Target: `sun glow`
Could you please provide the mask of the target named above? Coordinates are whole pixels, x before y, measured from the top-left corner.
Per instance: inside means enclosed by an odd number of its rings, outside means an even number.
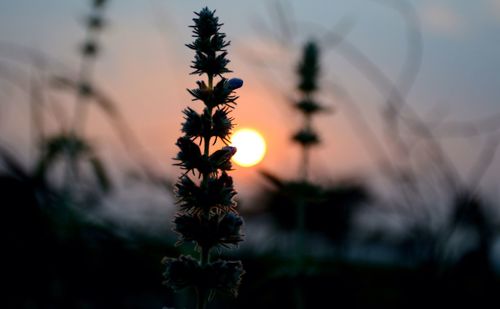
[[[232,158],[234,162],[240,166],[244,167],[248,167],[253,166],[259,163],[263,158],[265,154],[266,150],[266,143],[264,139],[258,131],[248,128],[238,130],[231,136],[231,145],[237,148],[237,152]]]

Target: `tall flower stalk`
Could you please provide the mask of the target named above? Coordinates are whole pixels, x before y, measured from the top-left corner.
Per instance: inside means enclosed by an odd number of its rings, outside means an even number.
[[[322,193],[322,189],[310,181],[309,177],[310,161],[310,151],[313,146],[317,146],[320,142],[319,137],[313,127],[313,119],[318,113],[327,110],[316,101],[315,94],[319,88],[318,79],[320,71],[319,56],[319,50],[316,44],[312,41],[304,45],[302,57],[297,68],[298,80],[298,84],[297,89],[300,96],[294,106],[303,116],[303,123],[301,128],[293,135],[292,139],[301,146],[301,157],[299,178],[297,182],[289,182],[290,192],[294,192],[293,196],[296,212],[296,223],[297,241],[296,245],[297,273],[297,280],[295,286],[295,300],[296,308],[301,309],[306,307],[306,303],[302,290],[302,282],[301,277],[304,272],[304,263],[306,228],[306,207],[308,203],[313,202],[321,198]]]
[[[309,175],[309,161],[311,147],[317,145],[319,142],[318,134],[314,130],[312,126],[312,119],[316,114],[324,109],[314,98],[315,93],[318,89],[319,61],[319,50],[317,46],[314,42],[309,42],[304,47],[302,60],[299,64],[297,72],[299,77],[298,89],[302,98],[294,105],[302,114],[304,119],[303,126],[293,137],[293,140],[301,146],[302,156],[300,177],[303,182],[308,181]]]
[[[301,129],[297,133],[292,136],[293,140],[301,146],[302,159],[300,166],[300,175],[299,182],[304,189],[298,191],[308,194],[301,194],[296,198],[298,243],[297,248],[299,262],[301,261],[304,249],[305,237],[305,206],[307,200],[313,198],[318,188],[309,182],[309,169],[310,153],[311,147],[318,145],[320,141],[318,135],[315,131],[312,124],[314,116],[326,109],[316,101],[315,94],[319,88],[318,79],[320,71],[319,56],[319,49],[315,43],[312,41],[304,45],[302,58],[297,68],[298,80],[298,84],[297,88],[301,98],[294,105],[299,112],[303,115],[303,124]],[[309,196],[313,192],[313,196]]]
[[[79,84],[79,91],[77,92],[74,116],[72,126],[73,134],[77,135],[83,132],[87,114],[88,104],[87,100],[92,94],[92,79],[95,62],[100,52],[99,37],[102,31],[106,25],[106,21],[104,17],[104,11],[109,0],[91,0],[92,6],[91,10],[85,22],[86,26],[86,37],[81,47],[80,51],[82,56],[80,66],[78,80]]]
[[[244,270],[240,261],[211,260],[211,254],[215,248],[236,246],[242,239],[241,228],[243,221],[236,209],[234,198],[236,194],[231,176],[227,174],[232,168],[231,159],[237,149],[227,145],[231,131],[233,127],[233,118],[229,115],[235,106],[237,97],[233,91],[242,86],[243,81],[237,78],[229,79],[223,78],[224,74],[231,72],[227,67],[228,62],[226,48],[230,43],[225,40],[225,34],[219,31],[222,25],[214,15],[215,11],[204,8],[194,17],[193,33],[194,41],[186,46],[195,51],[195,58],[192,63],[193,75],[206,76],[206,80],[197,81],[197,88],[187,90],[193,97],[193,101],[201,101],[203,105],[201,113],[189,107],[183,111],[185,120],[181,129],[183,136],[178,139],[176,144],[180,150],[176,158],[177,164],[185,171],[174,186],[180,208],[174,220],[174,230],[179,234],[180,242],[193,242],[199,254],[198,260],[190,256],[181,256],[177,258],[165,258],[165,284],[177,291],[189,287],[195,288],[197,296],[197,308],[205,308],[207,301],[213,297],[216,292],[224,292],[236,296]],[[214,152],[211,148],[219,139],[226,145]]]
[[[86,37],[80,49],[81,56],[81,61],[77,79],[78,86],[76,91],[74,113],[72,121],[69,130],[64,137],[68,142],[66,153],[66,157],[67,164],[65,174],[64,184],[66,193],[70,190],[72,180],[79,180],[80,173],[77,159],[78,144],[80,139],[83,139],[85,126],[89,105],[89,100],[93,94],[92,80],[95,63],[100,52],[99,37],[106,24],[104,13],[109,0],[90,0],[91,4],[91,11],[87,16],[85,21]]]

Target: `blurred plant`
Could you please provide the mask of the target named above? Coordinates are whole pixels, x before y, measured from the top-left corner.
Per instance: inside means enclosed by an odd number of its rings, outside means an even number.
[[[320,69],[319,58],[319,49],[316,43],[311,41],[304,45],[302,58],[297,68],[298,80],[297,90],[301,96],[293,106],[303,115],[303,127],[292,137],[293,141],[301,146],[302,157],[300,165],[300,175],[298,181],[282,182],[265,172],[261,173],[267,178],[277,185],[280,192],[284,194],[284,199],[278,198],[278,201],[288,200],[296,211],[295,227],[297,232],[296,253],[296,269],[291,272],[300,277],[304,272],[304,263],[306,228],[306,222],[305,211],[306,205],[322,199],[324,194],[323,189],[319,186],[309,181],[309,171],[310,151],[311,147],[319,144],[320,140],[312,125],[312,117],[326,109],[317,102],[314,96],[319,87],[318,82],[318,78]],[[296,282],[296,290],[295,295],[297,308],[304,308],[305,305],[302,293],[301,280]]]
[[[79,77],[65,69],[57,70],[53,60],[35,50],[19,49],[18,55],[29,52],[33,54],[34,62],[30,75],[29,91],[24,83],[18,88],[28,93],[32,109],[33,141],[36,151],[31,158],[33,162],[23,162],[23,155],[16,154],[0,142],[0,187],[1,201],[4,211],[0,237],[5,250],[2,272],[10,287],[1,307],[41,307],[75,308],[84,305],[92,307],[108,307],[112,303],[129,304],[137,300],[137,295],[163,295],[151,277],[157,277],[160,265],[151,267],[151,260],[158,260],[167,252],[178,252],[164,239],[154,238],[132,227],[118,224],[98,211],[88,211],[90,207],[103,206],[103,195],[111,192],[113,183],[96,144],[83,131],[85,111],[94,104],[103,112],[129,153],[138,154],[140,144],[135,139],[115,103],[90,81],[92,67],[98,53],[97,35],[105,24],[102,15],[106,1],[91,0],[91,11],[85,23],[89,33],[81,49],[82,61]],[[62,90],[71,95],[76,95],[76,106],[75,119],[71,118],[48,89]],[[75,167],[74,178],[68,179],[59,187],[52,176],[66,176],[63,169],[70,161]],[[139,266],[127,274],[127,280],[116,280],[124,268],[135,263]],[[53,123],[44,121],[45,112],[54,112],[54,119],[60,126],[51,127]],[[154,296],[142,299],[142,306],[154,307]],[[37,263],[31,263],[35,251]],[[49,67],[44,66],[44,62],[51,62]],[[104,294],[92,291],[107,291]],[[63,109],[47,110],[52,107]]]
[[[296,109],[303,115],[304,122],[303,127],[293,136],[293,140],[301,146],[302,156],[300,178],[300,184],[292,183],[289,185],[294,186],[298,185],[297,189],[292,191],[297,193],[296,199],[297,203],[297,225],[299,241],[298,248],[299,257],[303,254],[305,238],[305,210],[306,202],[321,198],[322,190],[317,186],[309,182],[309,160],[311,147],[319,144],[320,140],[318,135],[312,127],[312,117],[318,113],[325,110],[314,98],[315,92],[319,89],[318,79],[320,69],[319,56],[319,48],[315,42],[311,41],[304,45],[302,58],[298,66],[297,72],[299,79],[297,87],[301,97],[295,104]]]
[[[29,120],[33,149],[31,156],[37,176],[53,183],[55,189],[60,189],[55,185],[58,180],[66,200],[73,202],[83,201],[89,196],[93,196],[93,200],[103,194],[111,193],[115,186],[114,178],[109,173],[109,166],[102,156],[97,146],[84,131],[88,110],[96,106],[109,123],[134,164],[138,164],[139,170],[127,171],[129,177],[135,180],[144,180],[148,183],[159,187],[171,194],[171,185],[164,175],[160,175],[152,165],[154,161],[144,148],[121,112],[118,103],[105,93],[93,79],[95,63],[100,52],[99,36],[108,23],[104,16],[106,7],[112,1],[106,0],[89,0],[89,12],[82,22],[87,34],[83,42],[78,49],[81,61],[78,69],[74,72],[57,58],[34,49],[7,44],[8,56],[22,65],[30,65],[29,92],[22,83],[24,76],[9,71],[7,77],[8,81],[29,95],[30,101],[31,116]],[[72,95],[74,100],[73,105],[58,100],[52,90]]]
[[[71,160],[77,164],[79,162],[88,162],[99,187],[103,193],[109,192],[112,188],[112,183],[104,164],[91,144],[84,139],[70,135],[60,134],[44,140],[42,152],[37,163],[36,172],[36,176],[43,178],[47,177],[48,171],[52,169],[56,162],[65,155],[69,155]]]
[[[315,95],[319,87],[318,82],[318,78],[320,70],[319,55],[319,48],[315,42],[311,41],[304,45],[302,57],[297,68],[298,80],[297,88],[300,98],[294,103],[294,107],[303,115],[303,124],[301,129],[292,136],[292,140],[301,146],[302,157],[300,165],[300,175],[297,181],[284,182],[267,172],[261,173],[282,191],[285,195],[289,195],[291,201],[296,211],[296,218],[295,222],[298,236],[297,249],[298,256],[300,261],[304,251],[305,233],[305,210],[306,204],[315,201],[321,200],[323,195],[323,189],[309,181],[309,171],[310,151],[313,146],[319,145],[320,141],[319,137],[312,125],[313,116],[315,116],[319,113],[328,110],[315,100]]]
[[[116,106],[101,93],[91,82],[93,67],[99,51],[98,37],[106,23],[103,16],[105,7],[109,0],[90,0],[90,12],[85,19],[86,38],[80,49],[81,62],[78,74],[70,74],[68,69],[57,60],[34,49],[11,46],[14,60],[22,59],[25,53],[32,61],[29,79],[29,89],[24,89],[26,85],[16,82],[21,90],[26,90],[30,101],[30,128],[34,152],[29,157],[35,161],[33,166],[26,166],[34,178],[42,180],[47,183],[53,180],[53,176],[62,178],[61,190],[56,185],[51,184],[55,190],[64,192],[64,204],[91,199],[95,201],[100,195],[111,192],[113,185],[108,169],[97,150],[97,146],[82,133],[85,120],[85,115],[91,100],[95,101],[112,121],[116,123],[115,128],[119,131],[123,131],[125,124],[119,116]],[[58,90],[64,90],[75,95],[74,119],[69,119],[68,115],[48,90],[54,88]],[[50,113],[59,126],[51,127],[52,123],[45,120],[46,112]],[[88,182],[86,170],[81,170],[82,166],[89,167],[88,171],[93,181]],[[56,74],[52,72],[58,65],[63,72]],[[19,77],[9,74],[9,78],[13,83]],[[27,60],[20,60],[24,65]]]
[[[88,15],[85,22],[86,32],[86,37],[80,48],[80,52],[82,57],[77,79],[78,87],[75,91],[76,96],[75,103],[75,108],[71,126],[68,131],[52,138],[59,141],[64,140],[67,142],[60,145],[64,147],[66,155],[66,166],[64,183],[66,187],[66,191],[68,191],[71,177],[78,180],[80,174],[78,160],[82,158],[81,156],[75,156],[75,152],[79,147],[79,141],[83,141],[83,134],[88,108],[88,100],[94,97],[92,78],[95,61],[100,52],[100,46],[98,40],[99,36],[106,24],[104,17],[104,9],[109,0],[91,0],[91,11]],[[93,170],[105,173],[104,165],[100,164],[100,168]]]
[[[302,113],[304,120],[303,127],[293,136],[293,140],[299,144],[302,149],[301,178],[304,182],[308,180],[308,176],[310,148],[320,142],[318,135],[312,127],[312,116],[315,116],[317,113],[326,110],[315,100],[314,95],[318,88],[317,80],[320,68],[319,63],[319,49],[316,43],[311,41],[304,46],[303,57],[299,64],[297,72],[299,76],[298,90],[301,95],[301,99],[294,106]]]
[[[233,125],[229,114],[236,104],[237,96],[232,92],[243,85],[243,81],[237,78],[228,80],[221,75],[232,71],[226,68],[228,63],[226,47],[231,43],[225,41],[225,34],[219,31],[221,26],[214,12],[204,7],[197,15],[192,26],[195,40],[186,46],[195,51],[195,59],[191,67],[195,70],[191,74],[207,75],[209,81],[197,81],[198,88],[187,91],[196,99],[204,103],[203,113],[199,113],[189,107],[184,110],[185,121],[182,125],[183,136],[178,139],[176,145],[181,149],[176,158],[178,166],[185,170],[176,185],[176,194],[181,208],[174,220],[174,230],[180,235],[180,242],[193,241],[200,254],[199,262],[190,256],[181,256],[177,258],[165,258],[163,262],[166,266],[164,283],[176,291],[188,287],[194,287],[197,294],[197,308],[203,308],[216,292],[226,292],[236,297],[241,278],[244,272],[240,261],[210,261],[210,253],[212,249],[235,246],[243,239],[240,231],[243,221],[237,212],[234,198],[236,194],[231,176],[226,173],[232,168],[230,159],[236,153],[236,147],[226,146],[214,152],[210,153],[210,145],[220,138],[226,144]],[[191,179],[188,172],[198,176],[199,181]],[[219,81],[214,85],[215,76],[221,77]],[[199,139],[199,146],[194,142]],[[200,147],[203,143],[203,153]]]
[[[79,84],[79,88],[77,92],[74,117],[72,125],[73,134],[77,134],[84,129],[84,125],[86,118],[86,113],[88,106],[86,101],[93,93],[92,79],[94,64],[100,52],[100,46],[98,40],[100,34],[106,25],[104,14],[105,5],[110,1],[107,0],[91,0],[92,4],[91,12],[89,14],[86,19],[86,37],[80,48],[80,52],[82,56],[80,65],[80,69],[78,78]]]

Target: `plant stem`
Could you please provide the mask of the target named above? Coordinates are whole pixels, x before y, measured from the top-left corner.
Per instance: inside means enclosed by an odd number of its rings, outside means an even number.
[[[305,219],[305,212],[306,202],[303,198],[299,198],[296,203],[297,203],[297,239],[297,256],[300,268],[302,265],[302,261],[304,253],[305,241],[305,229],[306,231],[305,224],[306,220]]]
[[[68,129],[69,131],[70,143],[67,147],[66,154],[66,168],[64,176],[64,190],[69,192],[72,181],[71,180],[77,181],[79,177],[78,163],[74,157],[75,145],[76,140],[79,136],[83,136],[84,126],[87,116],[88,103],[88,98],[82,94],[80,89],[84,84],[91,85],[91,79],[95,62],[95,57],[89,57],[85,55],[82,55],[77,80],[74,108],[74,112],[72,121]],[[95,35],[90,29],[87,29],[84,42],[91,41]]]
[[[203,288],[197,288],[197,309],[203,309],[206,307],[207,299],[206,290]],[[207,265],[209,261],[209,257],[210,249],[209,247],[201,247],[200,261],[200,265],[203,267]],[[204,141],[204,150],[203,155],[207,157],[210,155],[210,142],[211,136],[209,135],[203,137]],[[209,177],[209,173],[204,173],[202,176],[202,187],[207,186]],[[211,91],[213,90],[213,76],[208,74],[208,90]],[[208,221],[210,214],[210,210],[206,210],[204,214],[203,214]],[[212,116],[212,107],[208,107],[208,112],[211,118]],[[210,123],[212,121],[210,118]]]
[[[203,267],[204,266],[209,263],[209,256],[210,248],[206,248],[204,246],[201,250],[200,263]]]
[[[295,291],[295,299],[296,309],[301,309],[305,308],[302,281],[304,269],[304,258],[306,238],[306,213],[305,213],[307,201],[303,195],[296,200],[297,211],[296,216],[297,222],[296,257],[296,265],[297,269],[296,278],[294,285]],[[301,182],[305,184],[309,179],[309,172],[310,150],[309,145],[303,145],[302,148],[301,176]],[[311,118],[310,114],[306,114],[304,120],[304,126],[307,132],[311,132]],[[310,98],[307,94],[305,98]]]
[[[309,165],[310,149],[309,145],[304,145],[302,148],[302,156],[301,177],[303,182],[307,182],[309,177]],[[312,128],[312,123],[311,125],[312,120],[310,115],[308,113],[306,116],[305,114],[304,124],[304,128],[308,131],[306,132],[311,132]],[[309,95],[305,98],[309,99]]]
[[[301,177],[303,182],[307,182],[309,177],[309,167],[308,169],[309,163],[309,154],[310,154],[308,145],[302,149],[302,158]]]
[[[208,75],[208,87],[210,91],[213,90],[213,75]]]
[[[198,288],[197,291],[197,304],[196,308],[199,309],[205,309],[207,301],[206,300],[205,290],[201,288]]]
[[[205,136],[204,139],[204,154],[205,156],[209,156],[209,154],[210,140],[211,136]],[[208,74],[208,91],[213,91],[213,75]],[[210,116],[210,122],[212,122],[212,112],[213,108],[210,106],[211,107],[206,107],[208,108],[208,112]],[[208,179],[204,179],[209,175],[203,175],[203,181],[205,181]]]
[[[207,302],[207,291],[202,287],[198,287],[197,290],[197,309],[205,309]],[[202,267],[206,265],[209,261],[209,253],[210,249],[208,248],[202,247],[201,250],[200,263]]]
[[[204,155],[208,157],[209,155],[210,149],[210,136],[205,136],[204,139]],[[212,113],[212,109],[210,108],[208,109],[209,113]],[[206,176],[208,175],[204,175],[204,181]]]

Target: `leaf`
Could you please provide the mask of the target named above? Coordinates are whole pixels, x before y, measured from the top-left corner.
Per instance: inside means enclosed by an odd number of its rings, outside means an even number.
[[[264,170],[260,170],[259,173],[267,180],[272,184],[278,188],[283,188],[285,185],[284,181],[279,178],[279,177],[275,175],[270,172]]]

